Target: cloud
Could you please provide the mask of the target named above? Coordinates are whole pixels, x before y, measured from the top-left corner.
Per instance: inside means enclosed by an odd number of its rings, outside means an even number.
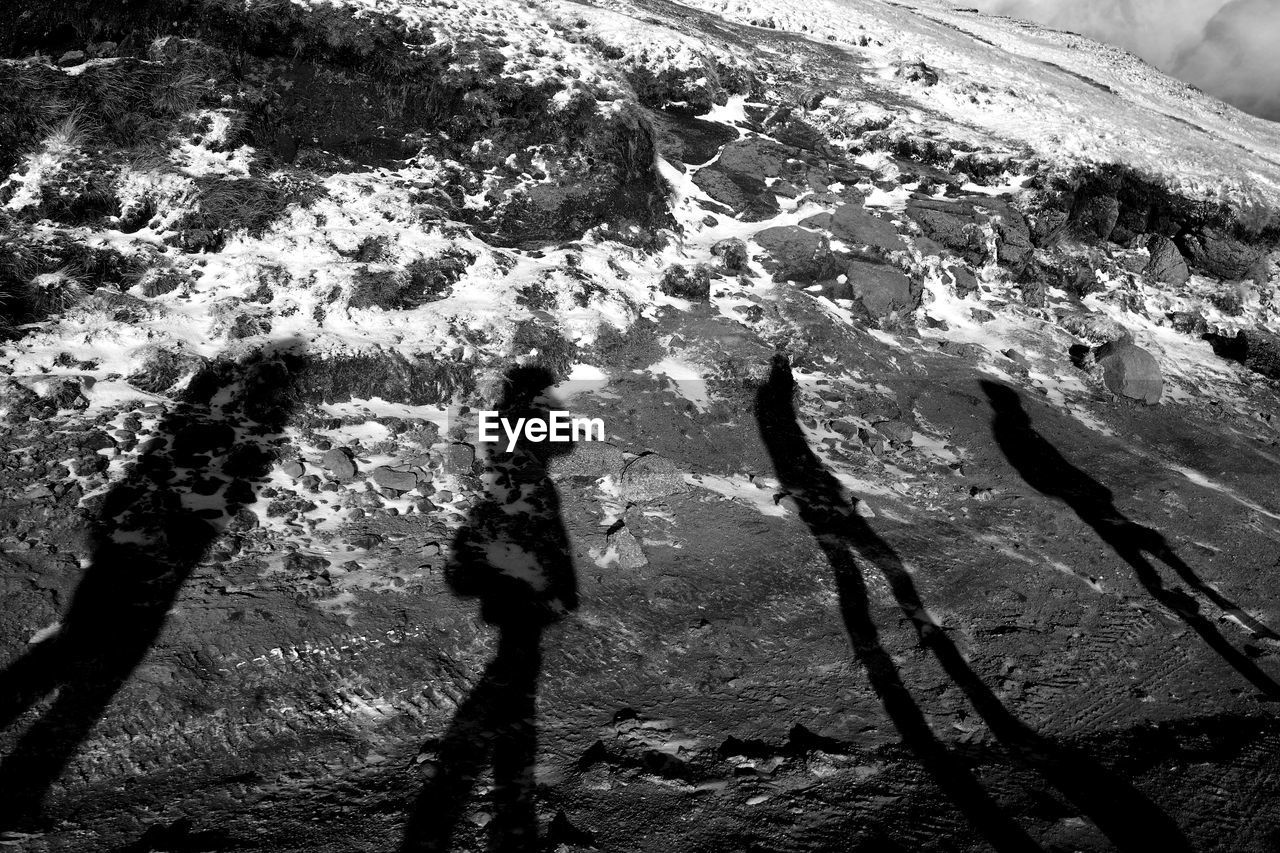
[[[977,0],[976,5],[984,11],[1034,20],[1056,28],[1073,31],[1126,48],[1162,70],[1236,106],[1266,118],[1280,120],[1280,39],[1280,4],[1273,0]]]

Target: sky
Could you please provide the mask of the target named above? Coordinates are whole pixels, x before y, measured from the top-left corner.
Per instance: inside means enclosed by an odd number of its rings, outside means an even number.
[[[985,11],[1031,19],[1057,28],[1077,32],[1126,48],[1160,69],[1242,109],[1272,120],[1280,120],[1280,0],[976,0],[975,5]]]

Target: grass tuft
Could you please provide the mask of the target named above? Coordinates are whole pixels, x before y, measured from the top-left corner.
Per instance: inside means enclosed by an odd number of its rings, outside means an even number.
[[[32,278],[28,286],[28,300],[31,310],[41,315],[57,314],[67,311],[84,297],[86,288],[75,273],[68,267],[64,267],[54,272],[41,274]]]

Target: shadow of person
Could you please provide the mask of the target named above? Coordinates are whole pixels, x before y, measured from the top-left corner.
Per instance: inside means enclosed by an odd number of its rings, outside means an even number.
[[[1098,827],[1120,851],[1191,851],[1190,846],[1172,820],[1127,783],[1093,761],[1053,743],[1020,722],[979,677],[943,629],[931,619],[900,556],[855,511],[856,499],[848,498],[840,484],[813,453],[798,422],[794,405],[795,382],[787,358],[777,355],[768,380],[757,392],[756,415],[760,432],[782,486],[797,502],[799,513],[833,568],[842,617],[856,654],[868,672],[869,681],[907,747],[913,751],[943,791],[993,847],[1001,851],[1041,850],[1024,830],[989,797],[967,767],[936,736],[909,691],[888,650],[882,644],[871,611],[866,582],[858,558],[875,566],[887,581],[900,610],[915,627],[921,646],[931,653],[951,681],[958,686],[994,736],[1013,758],[1042,775]]]
[[[0,762],[0,831],[39,828],[42,801],[119,690],[155,642],[182,587],[211,545],[244,508],[255,501],[256,482],[268,473],[274,457],[271,444],[281,434],[295,407],[292,380],[303,359],[291,341],[276,344],[238,363],[219,359],[197,373],[163,418],[126,476],[106,492],[92,521],[93,553],[57,631],[0,670],[0,730],[8,729],[52,695]]]
[[[993,410],[992,430],[998,447],[1026,483],[1041,493],[1064,501],[1120,557],[1133,568],[1138,579],[1150,595],[1173,612],[1235,670],[1269,698],[1280,698],[1280,685],[1246,655],[1234,647],[1201,611],[1195,598],[1179,589],[1166,587],[1149,556],[1167,565],[1185,584],[1223,610],[1239,619],[1257,637],[1277,638],[1276,633],[1247,614],[1242,609],[1200,579],[1158,532],[1128,519],[1115,505],[1111,491],[1065,459],[1054,446],[1034,429],[1017,393],[999,382],[980,382]]]
[[[568,539],[561,520],[559,496],[545,469],[550,457],[570,452],[572,444],[523,440],[512,451],[492,455],[485,478],[487,498],[475,508],[455,539],[445,578],[457,596],[479,598],[481,619],[498,629],[498,650],[475,687],[459,707],[442,738],[424,744],[424,751],[435,751],[432,772],[413,805],[400,850],[404,853],[447,850],[459,818],[488,764],[492,772],[492,818],[487,827],[490,850],[506,853],[536,850],[538,839],[534,794],[537,741],[535,701],[541,664],[541,638],[545,628],[577,607],[577,586]],[[548,413],[538,398],[556,380],[547,370],[535,367],[517,367],[506,372],[498,414],[512,424],[519,418],[548,421]]]

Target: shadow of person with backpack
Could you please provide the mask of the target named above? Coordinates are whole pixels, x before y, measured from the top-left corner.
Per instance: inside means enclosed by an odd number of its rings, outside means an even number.
[[[536,703],[544,629],[578,607],[578,593],[570,546],[561,518],[558,492],[546,473],[550,457],[571,451],[570,443],[531,442],[525,439],[508,452],[492,455],[485,477],[486,499],[475,508],[455,539],[445,578],[457,596],[479,599],[481,619],[498,630],[497,651],[472,691],[458,708],[445,734],[422,748],[435,754],[430,776],[413,805],[400,850],[404,853],[447,850],[461,814],[487,767],[492,773],[492,820],[488,823],[489,849],[501,853],[536,850],[538,842],[534,771],[537,754]],[[506,372],[497,413],[513,425],[518,418],[548,421],[548,413],[538,397],[556,381],[545,368],[519,366]]]

